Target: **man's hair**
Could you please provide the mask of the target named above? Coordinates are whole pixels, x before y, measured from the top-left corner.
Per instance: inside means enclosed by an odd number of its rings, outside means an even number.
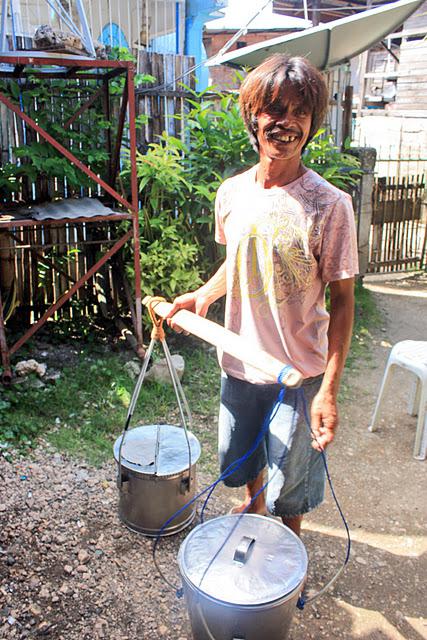
[[[239,100],[241,113],[248,131],[251,142],[255,149],[259,151],[257,136],[258,126],[256,117],[274,103],[282,99],[286,92],[285,83],[289,83],[297,90],[301,97],[301,102],[310,112],[312,117],[310,130],[308,139],[304,148],[317,132],[321,125],[326,114],[329,100],[328,89],[322,74],[306,59],[302,57],[290,57],[285,54],[274,54],[248,74],[241,86]]]

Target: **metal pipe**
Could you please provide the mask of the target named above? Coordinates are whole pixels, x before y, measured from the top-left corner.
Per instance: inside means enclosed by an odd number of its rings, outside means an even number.
[[[7,343],[5,333],[5,329],[3,309],[1,293],[0,289],[0,343],[1,361],[3,369],[2,375],[2,379],[5,384],[11,381],[12,375],[10,365],[10,354]]]
[[[59,2],[58,7],[55,6],[56,0],[45,0],[51,8],[57,15],[61,19],[65,22],[72,32],[83,40],[82,34],[78,28],[74,23],[71,18],[64,9]]]
[[[2,0],[2,13],[1,17],[0,38],[0,52],[6,52],[6,39],[7,17],[7,10],[8,0]]]
[[[83,6],[81,0],[76,0],[77,10],[80,20],[82,31],[83,41],[88,52],[94,57],[96,57],[96,55],[90,31],[85,11]]]
[[[180,5],[179,1],[176,1],[175,6],[175,51],[176,55],[179,55],[180,51]]]
[[[133,216],[133,232],[134,254],[135,290],[135,310],[136,324],[135,331],[139,348],[143,351],[142,318],[141,293],[140,241],[139,216],[138,193],[138,188],[136,170],[136,138],[135,109],[134,64],[128,66],[127,78],[128,92],[129,124],[129,135],[130,153],[129,157],[131,169],[131,209]]]
[[[308,17],[308,11],[307,0],[303,0],[304,10],[304,19],[306,20],[310,19]]]

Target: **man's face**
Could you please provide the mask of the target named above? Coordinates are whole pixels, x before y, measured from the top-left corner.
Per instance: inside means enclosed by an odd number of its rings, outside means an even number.
[[[258,140],[260,157],[266,157],[276,160],[288,160],[292,158],[297,159],[301,158],[302,150],[308,138],[312,121],[311,113],[302,103],[297,90],[291,86],[287,84],[281,98],[257,115],[258,127],[257,136]]]

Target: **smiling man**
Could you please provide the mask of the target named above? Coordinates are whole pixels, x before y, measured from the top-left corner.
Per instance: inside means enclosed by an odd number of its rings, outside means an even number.
[[[323,500],[325,476],[320,451],[332,441],[338,424],[337,397],[340,379],[351,339],[354,305],[354,277],[358,270],[355,225],[350,197],[304,166],[301,154],[321,125],[328,106],[328,92],[323,77],[306,59],[278,54],[268,59],[245,78],[240,91],[240,107],[252,143],[259,153],[259,163],[249,170],[225,181],[218,191],[216,202],[216,241],[226,245],[226,261],[203,287],[175,299],[170,316],[183,307],[204,316],[211,303],[226,293],[225,327],[251,340],[254,349],[263,349],[302,373],[304,395],[311,414],[311,434],[305,422],[301,393],[289,388],[271,424],[268,435],[255,452],[224,482],[229,486],[246,486],[246,500],[234,512],[244,511],[263,514],[268,512],[282,517],[283,522],[299,534],[303,515]],[[250,449],[277,397],[280,385],[260,372],[226,354],[220,354],[222,377],[219,423],[219,452],[221,471]],[[266,465],[270,480],[265,494],[259,492],[263,485]],[[330,289],[330,315],[325,308],[325,289]]]

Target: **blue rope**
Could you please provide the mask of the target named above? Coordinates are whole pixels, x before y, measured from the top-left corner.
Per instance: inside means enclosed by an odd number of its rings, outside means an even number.
[[[203,523],[204,512],[208,502],[214,490],[218,484],[240,468],[245,461],[253,454],[267,433],[271,422],[274,418],[285,396],[286,387],[283,387],[279,392],[277,399],[269,415],[267,414],[261,429],[249,451],[229,465],[214,482],[197,494],[179,509],[163,523],[154,541],[153,548],[153,561],[159,573],[167,584],[174,588],[178,597],[182,597],[182,589],[178,588],[171,584],[163,574],[158,565],[156,559],[156,551],[161,538],[168,525],[184,511],[194,504],[199,498],[208,493],[208,495],[202,507],[200,519]],[[282,384],[282,380],[292,367],[287,364],[280,372],[278,376],[278,382]]]
[[[329,487],[335,503],[344,525],[347,536],[347,547],[346,556],[342,568],[346,566],[349,560],[351,552],[351,539],[349,527],[335,492],[329,471],[325,452],[323,448],[319,445],[322,458]],[[316,437],[311,427],[311,423],[308,410],[306,397],[302,388],[297,390],[297,392],[302,398],[303,411],[306,424],[314,440],[318,442]],[[308,599],[302,595],[298,598],[297,607],[298,609],[303,610]]]
[[[250,449],[242,456],[230,464],[213,483],[201,491],[170,517],[161,527],[155,539],[153,547],[153,561],[160,575],[176,592],[177,597],[182,597],[183,590],[171,584],[163,574],[156,561],[156,550],[163,533],[169,524],[185,510],[196,502],[202,496],[208,493],[202,508],[200,518],[202,523],[208,502],[218,484],[240,468],[249,457],[253,454],[268,432],[271,423],[284,400],[286,391],[286,385],[279,392],[271,411],[264,420],[262,427]],[[320,446],[320,452],[325,469],[327,479],[333,498],[344,524],[348,540],[346,555],[342,569],[348,563],[351,551],[351,541],[349,528],[335,492],[330,474],[324,449]],[[286,446],[274,473],[254,496],[242,512],[226,539],[211,560],[202,577],[201,581],[216,557],[239,522],[241,518],[247,511],[256,499],[267,487],[282,466],[288,451]],[[303,388],[296,389],[296,393],[293,417],[292,433],[296,426],[296,412],[299,398],[302,402],[303,412],[306,424],[313,438],[317,441],[316,435],[312,432],[307,403]],[[283,385],[283,379],[292,367],[287,364],[280,372],[278,376],[278,382]],[[302,595],[298,599],[297,606],[301,611],[308,600]]]

